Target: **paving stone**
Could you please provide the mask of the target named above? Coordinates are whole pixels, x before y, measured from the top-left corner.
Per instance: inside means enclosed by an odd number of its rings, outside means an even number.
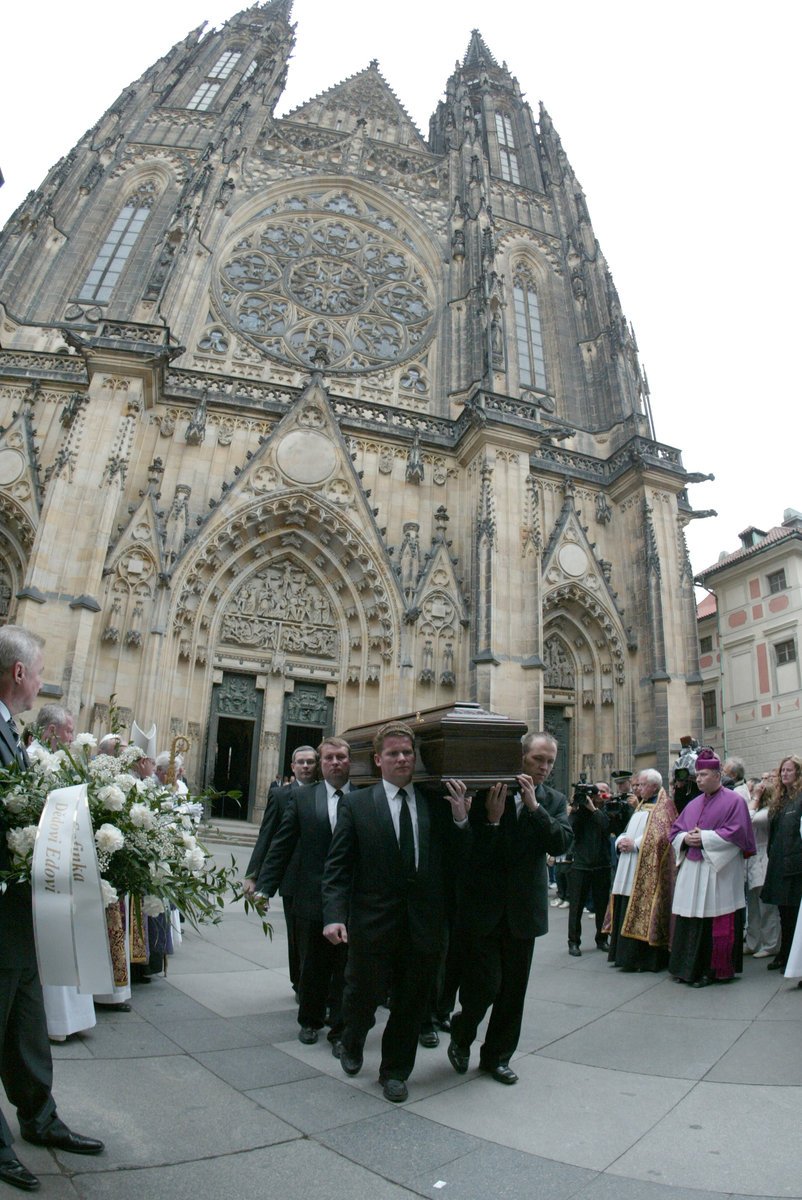
[[[143,1167],[230,1154],[238,1150],[253,1149],[298,1137],[297,1132],[240,1094],[199,1063],[183,1055],[147,1059],[59,1063],[54,1088],[60,1116],[73,1128],[101,1138],[107,1144],[104,1155],[85,1159],[81,1170],[93,1172],[116,1167]],[[76,1157],[56,1151],[59,1160],[74,1168]]]
[[[414,1178],[412,1182],[424,1195],[448,1197],[448,1200],[517,1200],[523,1197],[546,1197],[550,1200],[565,1200],[576,1195],[578,1189],[595,1176],[591,1172],[485,1142],[475,1150]]]
[[[258,1088],[316,1076],[316,1071],[273,1047],[264,1045],[200,1053],[195,1055],[198,1062],[240,1091],[250,1091]]]
[[[385,1113],[356,1123],[318,1134],[318,1140],[353,1161],[369,1166],[379,1175],[401,1183],[411,1183],[425,1171],[431,1171],[480,1148],[480,1140],[420,1118],[406,1109],[385,1104]]]
[[[582,1064],[640,1073],[645,1067],[650,1075],[700,1080],[733,1045],[749,1027],[747,1022],[709,1018],[686,1019],[664,1016],[659,1019],[647,1014],[616,1011],[544,1048],[541,1053],[546,1057]]]
[[[287,1200],[308,1200],[312,1197],[323,1197],[327,1200],[409,1200],[409,1191],[390,1182],[311,1141],[304,1141],[255,1152],[231,1154],[213,1159],[160,1168],[101,1173],[77,1177],[74,1182],[81,1200],[201,1200],[217,1200],[221,1197]]]
[[[258,1103],[295,1128],[307,1134],[317,1133],[387,1112],[387,1103],[378,1093],[374,1096],[350,1085],[343,1076],[341,1080],[317,1075],[311,1078],[247,1092],[248,1097]]]

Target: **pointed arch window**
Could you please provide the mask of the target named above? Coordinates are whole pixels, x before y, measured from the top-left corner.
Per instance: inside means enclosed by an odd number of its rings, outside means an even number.
[[[546,390],[546,376],[538,298],[534,282],[528,270],[520,270],[515,274],[513,291],[519,380],[521,386]]]
[[[199,111],[207,111],[222,86],[218,83],[213,83],[205,80],[198,88],[191,98],[186,107],[190,110]]]
[[[510,116],[496,112],[495,117],[497,138],[498,142],[502,178],[517,184],[521,182],[514,140],[512,121]]]
[[[110,229],[79,294],[79,299],[104,303],[109,300],[148,216],[155,197],[155,189],[153,183],[143,185],[128,199]]]
[[[220,56],[212,69],[208,74],[208,78],[224,80],[228,78],[241,55],[241,51],[226,51]]]

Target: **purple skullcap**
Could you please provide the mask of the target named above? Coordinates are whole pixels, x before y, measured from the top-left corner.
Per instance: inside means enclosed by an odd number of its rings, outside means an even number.
[[[721,772],[721,762],[717,755],[712,751],[708,749],[701,749],[697,757],[695,766],[697,771],[706,769]]]

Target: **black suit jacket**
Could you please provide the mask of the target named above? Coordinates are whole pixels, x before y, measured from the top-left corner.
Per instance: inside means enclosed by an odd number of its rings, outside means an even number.
[[[483,797],[474,800],[470,814],[470,823],[473,834],[471,852],[460,878],[458,905],[458,924],[467,932],[480,935],[490,933],[505,916],[511,933],[515,938],[531,938],[544,935],[548,930],[548,878],[545,855],[562,855],[571,844],[572,834],[568,816],[566,796],[546,785],[539,785],[536,792],[539,807],[532,812],[524,806],[518,818],[514,796],[508,796],[499,826],[489,825]]]
[[[36,956],[33,926],[31,889],[29,884],[12,883],[0,895],[0,969],[16,969],[36,966]],[[6,721],[0,716],[0,765],[9,767],[16,759],[17,742]],[[11,870],[11,861],[6,839],[6,830],[0,806],[0,871]]]
[[[273,840],[279,829],[291,797],[299,791],[301,786],[296,782],[286,785],[270,787],[268,794],[268,799],[257,839],[245,873],[246,878],[258,879]],[[290,898],[294,896],[296,883],[298,864],[298,853],[290,861],[280,882],[280,895]]]
[[[426,796],[419,787],[415,788],[420,858],[414,881],[408,884],[403,873],[400,851],[383,783],[347,794],[342,802],[323,877],[323,924],[341,923],[347,925],[349,942],[367,950],[392,950],[408,933],[415,948],[423,953],[437,953],[443,944],[445,926],[447,873],[451,868],[451,856],[464,852],[471,835],[454,824],[448,800]]]
[[[257,891],[268,896],[274,895],[281,882],[297,848],[298,860],[294,894],[294,908],[296,917],[323,924],[323,912],[321,891],[324,867],[332,839],[332,832],[329,818],[326,783],[322,782],[301,787],[289,797],[280,826],[271,843],[257,880]]]

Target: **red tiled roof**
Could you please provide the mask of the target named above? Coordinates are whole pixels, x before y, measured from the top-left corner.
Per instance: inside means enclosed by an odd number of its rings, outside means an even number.
[[[700,620],[715,613],[717,607],[716,596],[710,592],[705,598],[698,603],[696,611],[697,619]]]
[[[748,558],[759,553],[770,546],[773,546],[784,540],[798,539],[802,541],[802,531],[796,528],[790,528],[786,526],[776,526],[769,530],[761,540],[754,545],[743,547],[727,555],[711,566],[696,574],[696,578],[702,579],[725,567]]]

